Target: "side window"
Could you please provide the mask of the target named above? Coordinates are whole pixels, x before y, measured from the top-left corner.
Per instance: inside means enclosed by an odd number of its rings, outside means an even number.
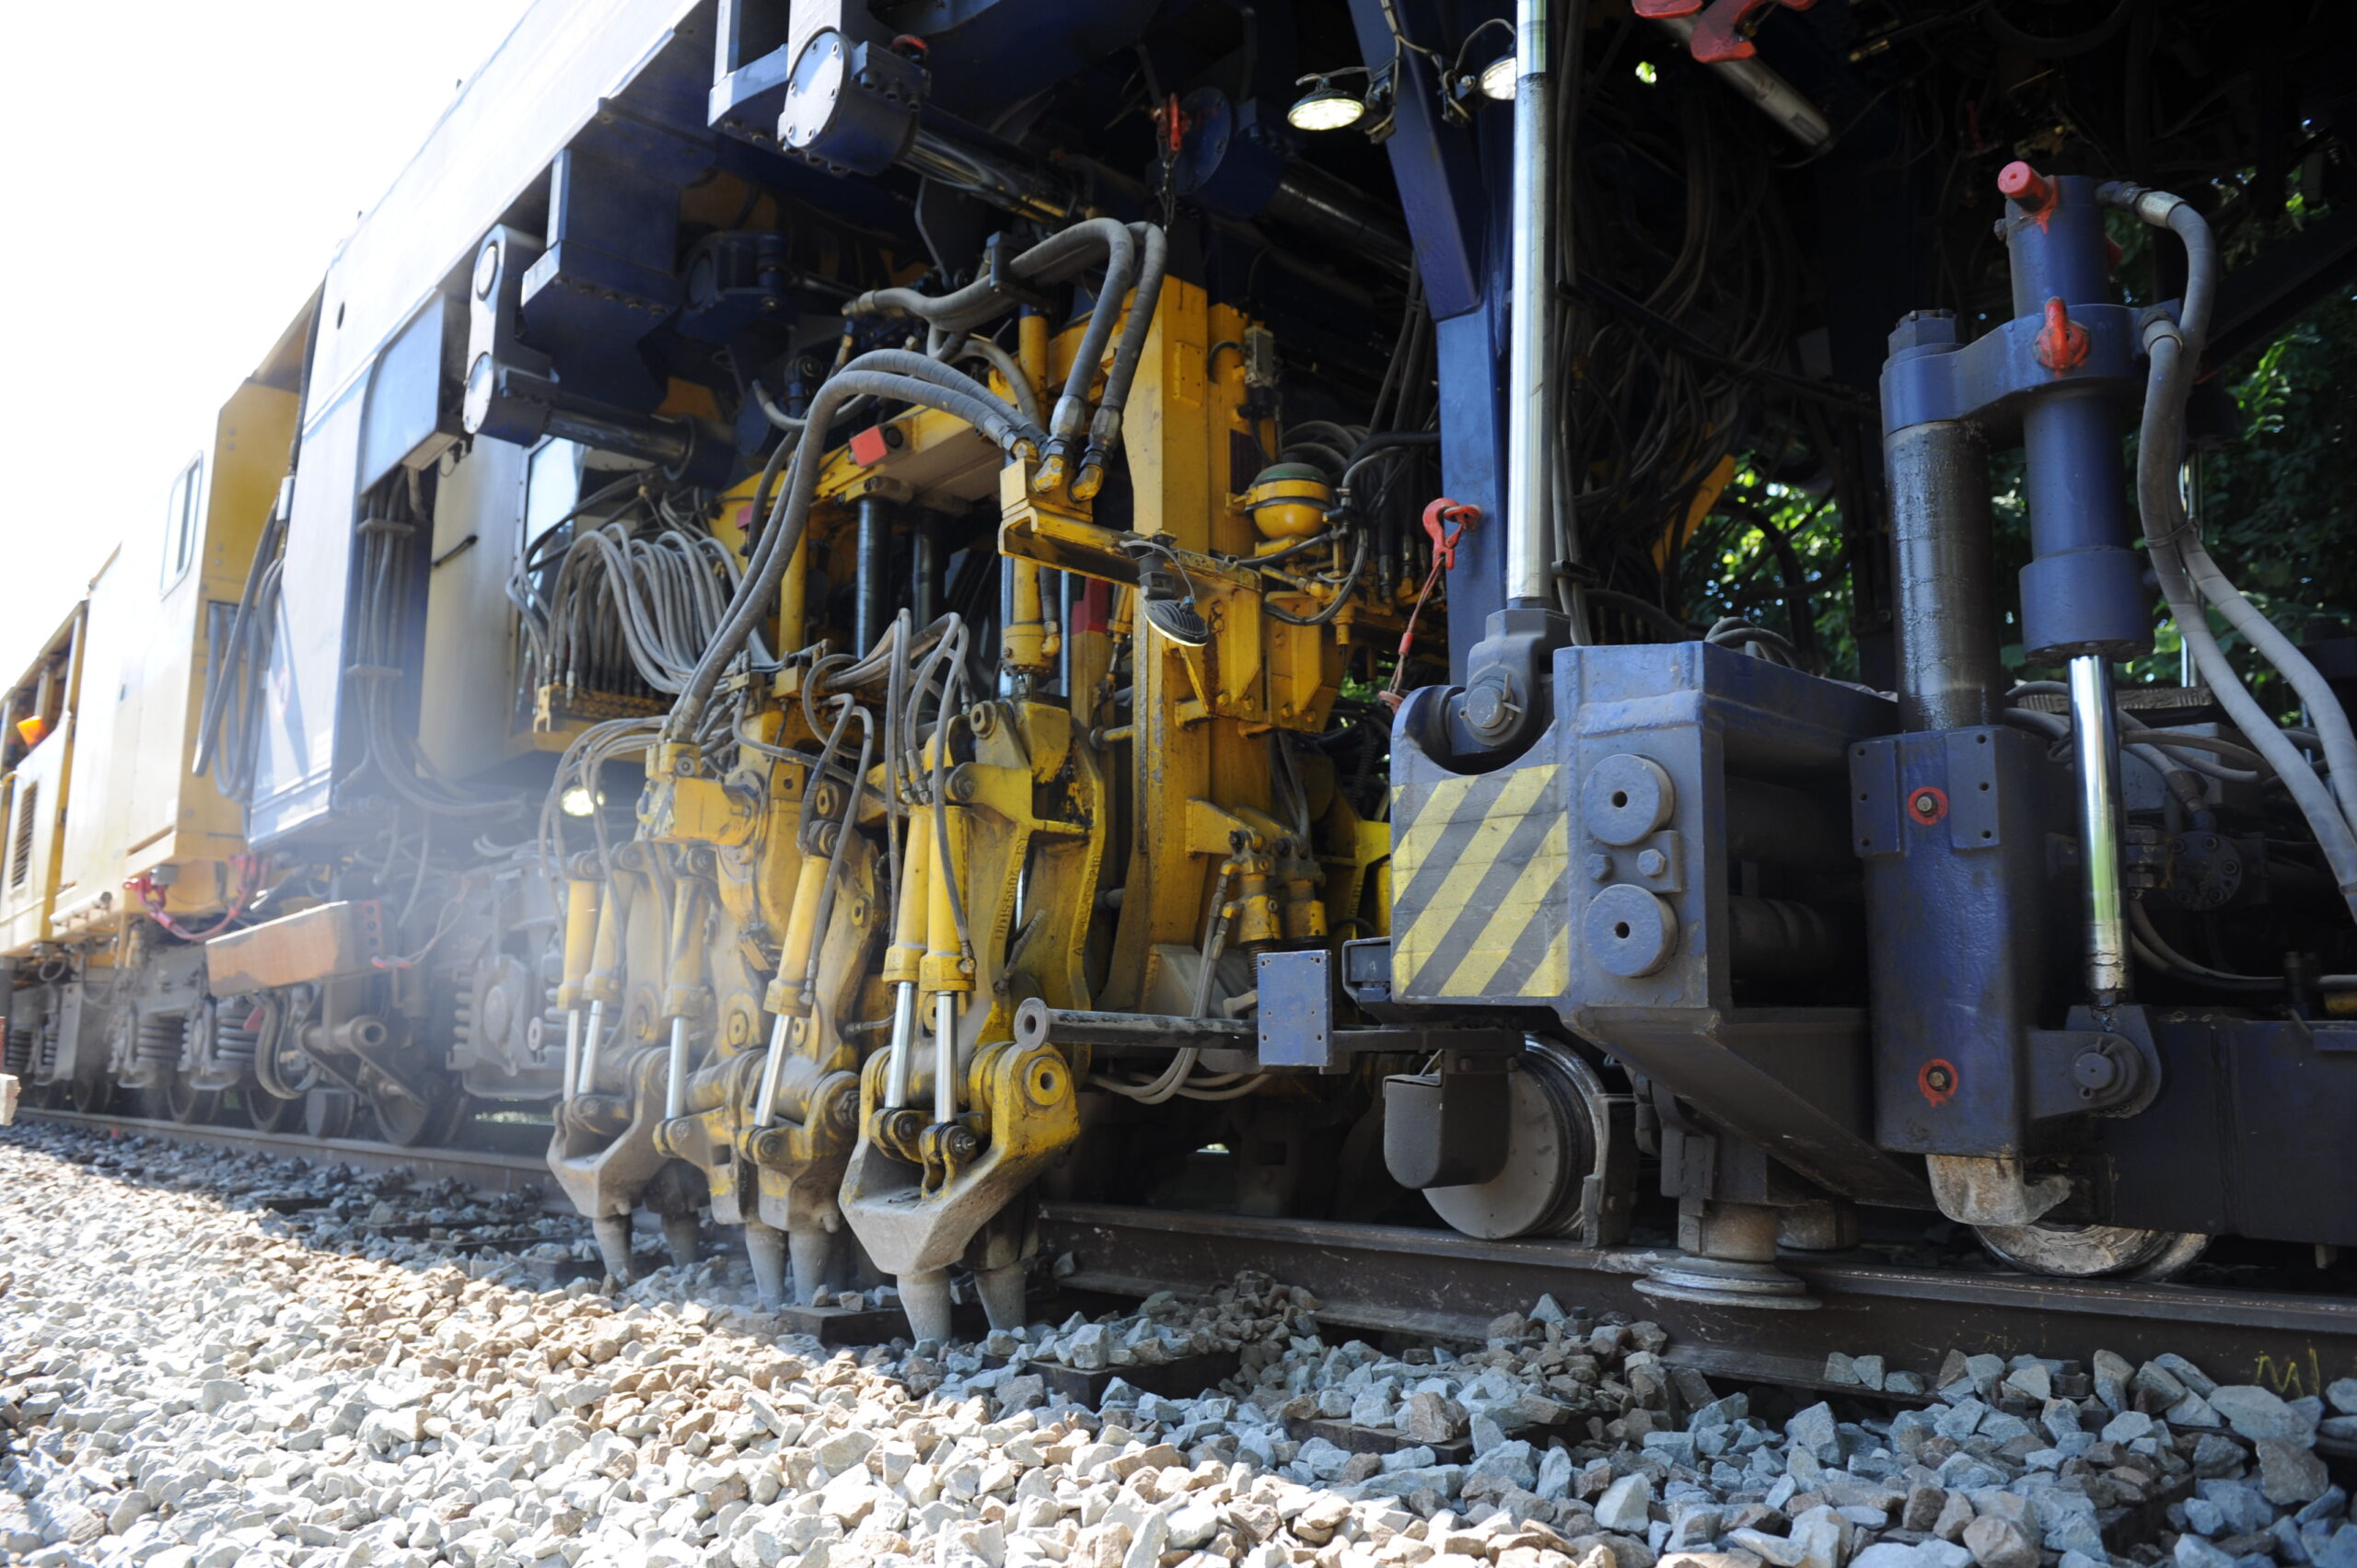
[[[203,458],[194,459],[177,477],[170,491],[165,533],[160,589],[168,592],[187,573],[196,551]]]

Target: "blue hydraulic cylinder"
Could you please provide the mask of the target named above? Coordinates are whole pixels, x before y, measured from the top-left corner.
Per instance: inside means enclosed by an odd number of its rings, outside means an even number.
[[[2119,401],[2100,384],[2069,379],[2096,352],[2084,308],[2109,306],[2107,244],[2093,178],[2045,177],[2016,162],[1999,180],[2009,208],[2004,222],[2016,319],[2036,321],[2034,360],[2054,382],[2025,389],[2022,421],[2033,560],[2020,576],[2025,653],[2035,662],[2052,663],[2085,654],[2123,660],[2150,650],[2152,616],[2141,557],[2130,547],[2122,452],[2123,417]]]

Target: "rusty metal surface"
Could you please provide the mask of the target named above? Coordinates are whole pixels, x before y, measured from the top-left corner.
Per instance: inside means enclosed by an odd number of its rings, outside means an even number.
[[[381,910],[374,900],[329,903],[211,939],[203,947],[212,993],[225,997],[369,970],[385,950]]]
[[[1446,1231],[1051,1202],[1039,1210],[1042,1246],[1051,1256],[1071,1253],[1078,1271],[1059,1282],[1068,1288],[1137,1295],[1157,1289],[1199,1290],[1247,1268],[1311,1289],[1320,1299],[1319,1318],[1334,1328],[1478,1339],[1491,1318],[1529,1308],[1542,1292],[1564,1305],[1657,1321],[1671,1334],[1670,1359],[1712,1374],[1822,1388],[1827,1353],[1886,1355],[1889,1367],[1934,1375],[1948,1349],[2087,1360],[2101,1347],[2139,1362],[2167,1351],[2187,1356],[2222,1382],[2256,1382],[2295,1399],[2357,1372],[2357,1299],[1896,1268],[1859,1261],[1784,1262],[1825,1304],[1817,1312],[1748,1312],[1646,1298],[1632,1289],[1653,1254],[1634,1248],[1603,1251],[1554,1241],[1480,1241]]]
[[[389,1144],[355,1139],[314,1139],[299,1134],[273,1133],[209,1125],[191,1125],[124,1116],[28,1109],[20,1109],[19,1121],[43,1121],[125,1136],[139,1135],[229,1152],[351,1166],[365,1170],[401,1170],[425,1181],[451,1178],[490,1193],[533,1190],[547,1197],[554,1193],[546,1161],[533,1156],[481,1150],[406,1148]],[[554,1198],[555,1208],[570,1214],[570,1206]]]

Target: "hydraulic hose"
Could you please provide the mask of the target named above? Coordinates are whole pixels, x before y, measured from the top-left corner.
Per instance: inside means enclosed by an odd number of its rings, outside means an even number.
[[[771,604],[805,530],[823,458],[822,438],[797,442],[787,481],[762,530],[761,539],[724,618],[667,718],[657,744],[668,744],[696,734],[713,691]],[[828,379],[813,398],[807,418],[810,429],[829,430],[841,409],[854,397],[874,396],[935,408],[970,421],[1010,452],[1015,445],[1013,427],[983,401],[924,379],[868,370],[864,355]]]
[[[1055,407],[1050,424],[1051,440],[1067,442],[1080,432],[1087,417],[1086,392],[1104,356],[1121,301],[1130,290],[1134,271],[1136,247],[1128,226],[1112,218],[1095,218],[1063,231],[1055,238],[1083,234],[1103,245],[1107,259],[1103,285],[1084,333],[1063,391]],[[1034,249],[1033,256],[1053,240]]]
[[[951,363],[967,358],[981,358],[1009,384],[1016,405],[1028,424],[1044,427],[1044,416],[1035,392],[1014,355],[987,337],[961,335],[961,340],[948,358]]]
[[[2338,886],[2357,915],[2357,839],[2349,812],[2357,796],[2357,741],[2338,702],[2305,656],[2232,587],[2192,535],[2176,481],[2182,460],[2184,412],[2216,295],[2221,262],[2213,236],[2200,215],[2180,197],[2124,182],[2107,182],[2096,191],[2102,203],[2129,210],[2148,225],[2169,229],[2186,248],[2189,273],[2178,323],[2157,318],[2144,330],[2150,369],[2139,447],[2137,491],[2151,561],[2185,644],[2228,715],[2280,776],[2316,834]],[[2308,701],[2334,780],[2328,789],[2293,742],[2251,696],[2209,629],[2202,600],[2206,594]]]
[[[2179,557],[2176,541],[2185,526],[2175,479],[2182,436],[2182,405],[2189,382],[2189,360],[2175,325],[2161,320],[2146,331],[2151,367],[2140,446],[2137,486],[2152,563],[2181,636],[2218,701],[2245,737],[2277,772],[2313,830],[2337,885],[2357,916],[2357,838],[2338,802],[2293,743],[2252,697],[2209,629],[2203,607]]]
[[[2186,528],[2172,482],[2169,539],[2194,589],[2290,681],[2312,714],[2331,772],[2333,791],[2344,818],[2357,822],[2357,735],[2328,683],[2291,640],[2237,590],[2211,558],[2200,540]],[[2221,264],[2214,237],[2200,213],[2180,197],[2120,181],[2099,187],[2098,201],[2134,212],[2146,224],[2169,229],[2186,248],[2189,273],[2182,309],[2181,338],[2172,376],[2174,406],[2180,409],[2196,370],[2214,302]],[[2172,480],[2182,437],[2163,448],[2171,460]]]
[[[1332,598],[1319,609],[1306,615],[1297,616],[1271,605],[1263,605],[1266,616],[1283,623],[1306,627],[1321,626],[1332,621],[1350,601],[1360,582],[1368,555],[1369,540],[1365,529],[1357,530],[1353,560],[1344,578],[1336,587]]]
[[[1047,434],[1039,428],[1037,418],[1028,418],[1019,406],[990,390],[986,385],[931,355],[906,350],[875,350],[862,356],[860,364],[877,371],[905,376],[931,383],[976,401],[995,412],[1003,424],[1038,444]]]
[[[1091,424],[1088,444],[1083,461],[1083,475],[1101,468],[1104,458],[1120,441],[1122,413],[1155,314],[1160,287],[1167,270],[1167,241],[1161,228],[1150,223],[1129,225],[1129,231],[1140,249],[1142,258],[1135,285],[1135,300],[1129,309],[1104,394]],[[1099,307],[1120,308],[1120,296],[1109,296]]]

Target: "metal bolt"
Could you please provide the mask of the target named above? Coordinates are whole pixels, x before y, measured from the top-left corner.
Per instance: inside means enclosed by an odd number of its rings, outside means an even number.
[[[1593,853],[1587,858],[1587,870],[1592,879],[1601,882],[1609,881],[1612,876],[1612,864],[1609,856],[1601,853]]]
[[[1659,877],[1666,871],[1668,863],[1665,854],[1657,849],[1648,848],[1640,852],[1637,860],[1637,866],[1642,876],[1649,877]]]

